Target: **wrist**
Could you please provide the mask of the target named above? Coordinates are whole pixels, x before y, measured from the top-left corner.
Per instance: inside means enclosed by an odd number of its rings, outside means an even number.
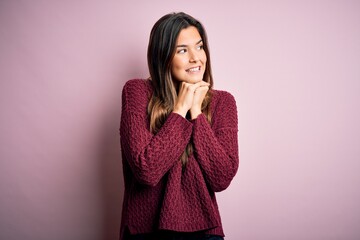
[[[190,113],[191,117],[192,120],[197,118],[202,112],[200,108],[196,109],[190,109]]]
[[[175,113],[179,114],[180,115],[185,118],[186,116],[187,111],[183,110],[185,109],[174,108],[172,112]]]

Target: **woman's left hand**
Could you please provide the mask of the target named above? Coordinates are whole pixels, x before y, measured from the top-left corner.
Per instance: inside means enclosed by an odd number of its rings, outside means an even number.
[[[202,103],[205,97],[207,92],[209,89],[209,84],[203,81],[202,80],[203,85],[202,83],[198,88],[196,88],[194,95],[192,107],[190,109],[191,119],[194,119],[203,112],[201,110]]]

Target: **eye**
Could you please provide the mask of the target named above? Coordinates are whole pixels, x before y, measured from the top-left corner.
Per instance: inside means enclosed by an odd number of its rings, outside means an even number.
[[[198,47],[197,45],[197,50],[203,50],[204,46],[203,45],[199,45]]]
[[[176,52],[180,54],[186,53],[186,49],[181,49]]]

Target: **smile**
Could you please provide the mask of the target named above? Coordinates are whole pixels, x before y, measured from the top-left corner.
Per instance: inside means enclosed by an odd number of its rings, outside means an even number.
[[[186,72],[199,72],[200,70],[200,66],[192,68],[186,70]]]

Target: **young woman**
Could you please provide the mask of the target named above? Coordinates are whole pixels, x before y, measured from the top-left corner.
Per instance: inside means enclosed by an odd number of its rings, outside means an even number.
[[[120,131],[125,187],[120,239],[154,239],[159,240],[174,239],[209,239],[216,240],[223,239],[224,235],[215,194],[227,188],[237,171],[238,166],[237,115],[236,103],[232,95],[224,91],[213,90],[213,80],[211,72],[210,57],[206,33],[200,22],[185,13],[173,13],[164,16],[156,22],[151,32],[148,48],[148,63],[150,78],[145,80],[139,79],[130,80],[125,84],[122,94],[122,111]]]

